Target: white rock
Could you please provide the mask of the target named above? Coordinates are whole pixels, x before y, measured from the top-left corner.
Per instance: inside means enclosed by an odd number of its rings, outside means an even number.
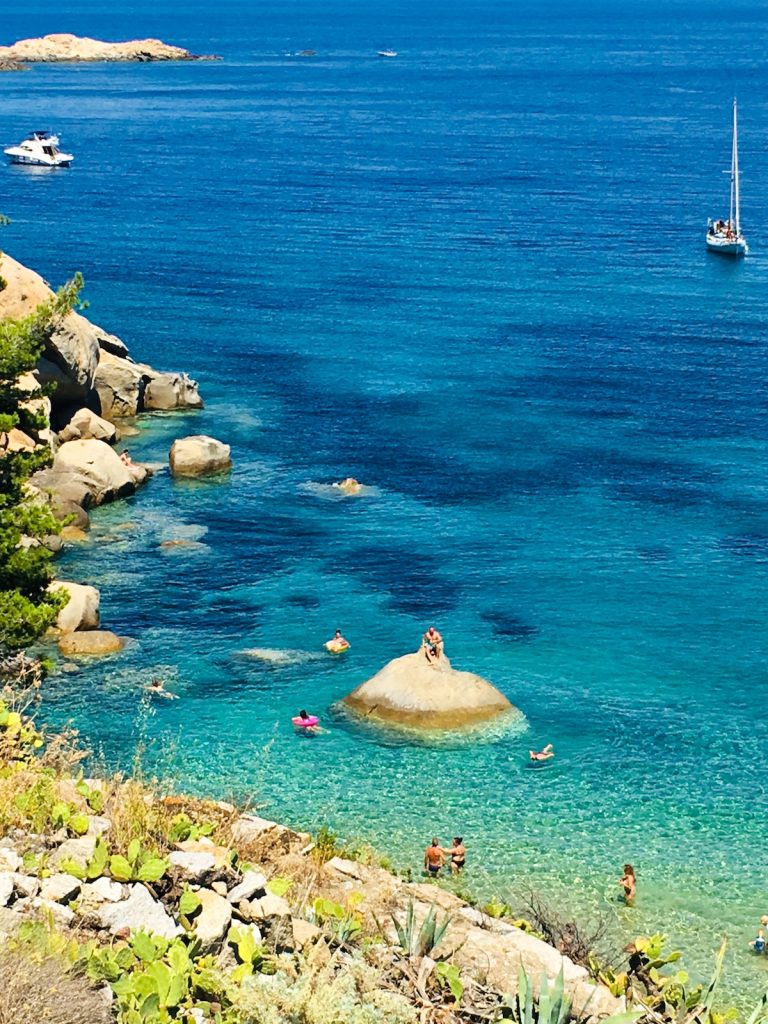
[[[117,441],[117,429],[113,424],[86,408],[80,408],[70,419],[68,424],[59,434],[59,440],[64,441],[76,439],[95,439],[103,441],[111,445]]]
[[[213,891],[206,889],[201,889],[197,894],[201,902],[201,907],[193,921],[193,931],[196,938],[200,941],[203,952],[208,952],[217,947],[223,939],[229,928],[232,916],[232,908],[228,901]]]
[[[169,856],[169,862],[174,867],[182,878],[191,881],[198,881],[215,868],[215,858],[212,854],[203,852],[193,852],[173,851]]]
[[[82,886],[81,881],[73,876],[65,873],[57,873],[41,881],[40,897],[44,902],[65,903],[76,898],[79,894]]]
[[[231,468],[231,450],[230,446],[206,435],[196,435],[178,439],[173,442],[169,455],[171,471],[174,476],[199,476],[219,473]]]
[[[95,853],[96,837],[86,835],[81,837],[69,839],[60,845],[56,851],[52,854],[49,863],[51,868],[57,868],[67,860],[73,860],[80,868],[85,869]]]
[[[124,898],[125,893],[123,885],[105,877],[101,877],[90,883],[85,883],[82,888],[82,895],[83,899],[91,903],[116,903],[120,901]]]
[[[254,815],[245,814],[238,817],[232,827],[232,836],[235,844],[240,843],[246,844],[260,837],[269,830],[280,828],[277,823]]]
[[[129,928],[132,932],[142,929],[165,938],[172,938],[183,933],[183,929],[174,922],[161,903],[154,899],[142,884],[138,883],[131,886],[128,899],[100,909],[97,913],[101,926],[114,934],[124,928]]]
[[[60,925],[70,925],[75,918],[74,912],[69,908],[57,902],[40,897],[36,897],[30,901],[29,906],[36,911],[43,911],[46,915],[50,914],[54,921]]]
[[[101,836],[105,834],[110,830],[112,823],[108,818],[96,815],[89,815],[88,835]]]
[[[265,919],[275,917],[282,917],[290,914],[290,907],[287,901],[283,898],[267,892],[267,895],[257,900],[252,901],[250,906],[257,910],[257,916]]]
[[[14,889],[14,874],[10,872],[4,872],[0,874],[0,907],[6,907],[13,895]]]
[[[36,877],[16,872],[11,875],[13,881],[15,890],[24,898],[32,898],[38,895],[40,888],[40,881]]]
[[[243,900],[249,900],[258,893],[266,891],[267,880],[263,874],[253,871],[247,871],[243,876],[241,881],[229,892],[228,897],[230,903],[237,905]]]
[[[123,463],[117,453],[105,442],[93,439],[69,441],[61,445],[54,458],[53,467],[54,474],[74,474],[85,483],[91,495],[94,504],[99,504],[132,494],[136,489],[136,482],[128,467]]]
[[[56,625],[61,632],[72,632],[78,630],[88,630],[98,628],[100,619],[99,610],[100,596],[99,592],[95,587],[67,581],[55,581],[48,586],[48,591],[54,594],[58,591],[64,591],[68,596],[68,601],[58,614]]]
[[[22,859],[14,849],[4,847],[0,847],[0,871],[7,871],[16,872],[20,870],[23,863]]]

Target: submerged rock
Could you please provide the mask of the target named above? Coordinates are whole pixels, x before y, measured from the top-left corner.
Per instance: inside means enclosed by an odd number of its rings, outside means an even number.
[[[518,712],[504,695],[488,682],[475,674],[453,669],[446,655],[438,661],[428,662],[421,651],[394,659],[373,677],[344,698],[343,704],[361,715],[388,724],[424,730],[442,730],[459,729]]]

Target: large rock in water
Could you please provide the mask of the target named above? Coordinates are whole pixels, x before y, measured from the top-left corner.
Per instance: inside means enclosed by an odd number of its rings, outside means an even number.
[[[114,450],[104,441],[92,439],[70,441],[62,444],[55,456],[52,468],[55,474],[67,475],[71,474],[83,481],[92,497],[92,504],[99,504],[132,494],[136,489],[136,479]]]
[[[378,673],[347,696],[342,702],[355,712],[383,723],[425,730],[446,730],[463,728],[503,716],[519,713],[505,696],[487,681],[472,673],[454,670],[445,654],[439,661],[428,662],[422,651],[393,659]]]
[[[217,474],[229,469],[231,465],[231,447],[207,435],[195,435],[175,440],[169,454],[171,472],[175,476],[196,476]]]
[[[58,590],[62,590],[69,596],[66,604],[59,612],[56,624],[57,628],[63,633],[68,633],[80,630],[94,630],[98,628],[100,619],[99,607],[100,601],[99,591],[95,587],[67,581],[55,581],[49,585],[48,590],[54,593]]]
[[[55,33],[42,37],[19,40],[10,46],[0,47],[0,61],[21,62],[98,62],[135,61],[139,62],[200,59],[186,49],[168,44],[156,39],[145,39],[122,42],[107,42],[86,37],[79,37],[66,33]]]

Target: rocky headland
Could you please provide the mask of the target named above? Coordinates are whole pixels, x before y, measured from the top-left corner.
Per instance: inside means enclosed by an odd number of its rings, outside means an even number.
[[[181,47],[168,44],[156,39],[145,39],[122,42],[107,42],[86,37],[80,37],[66,33],[56,33],[42,37],[19,40],[9,46],[0,46],[0,70],[15,70],[27,63],[64,62],[145,62],[217,59],[211,55],[196,55]]]
[[[469,672],[454,670],[445,654],[438,660],[427,661],[423,651],[393,659],[375,675],[344,698],[343,704],[357,714],[383,724],[425,731],[463,729],[506,716],[512,718],[521,714],[502,693],[481,677]]]
[[[49,504],[57,519],[64,525],[61,533],[46,539],[45,544],[55,552],[68,542],[85,539],[90,524],[89,509],[131,495],[150,478],[151,470],[115,449],[122,436],[136,430],[124,420],[155,411],[196,410],[204,407],[197,383],[182,371],[161,371],[133,359],[126,344],[73,309],[55,320],[35,369],[19,378],[17,388],[31,395],[28,406],[41,415],[39,429],[28,434],[16,428],[0,435],[0,452],[48,449],[50,465],[31,476],[27,485],[31,500]],[[120,650],[124,642],[109,631],[99,630],[99,594],[95,589],[70,582],[56,583],[66,589],[69,599],[57,621],[61,652],[70,655],[108,654]],[[20,320],[53,299],[53,292],[40,275],[4,253],[0,257],[0,320]],[[220,472],[231,465],[229,446],[205,435],[175,441],[171,461],[174,473],[198,477]]]

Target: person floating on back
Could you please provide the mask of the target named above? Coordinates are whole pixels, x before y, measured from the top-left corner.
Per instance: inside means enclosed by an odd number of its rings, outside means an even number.
[[[440,659],[443,652],[444,643],[441,634],[436,630],[434,626],[430,626],[424,634],[422,640],[422,648],[425,654],[427,661],[431,663]]]
[[[529,754],[530,760],[536,762],[549,760],[555,756],[552,743],[548,743],[542,750],[538,751],[529,750]]]
[[[634,867],[630,864],[625,864],[623,868],[623,877],[617,881],[624,888],[624,899],[627,906],[633,905],[636,892],[636,877]]]
[[[439,876],[440,871],[444,865],[445,861],[445,853],[439,842],[438,838],[435,837],[425,851],[424,864],[429,876],[435,878]]]
[[[337,629],[332,639],[328,641],[324,645],[329,652],[338,654],[347,650],[350,646],[349,642],[344,638],[339,629]]]

